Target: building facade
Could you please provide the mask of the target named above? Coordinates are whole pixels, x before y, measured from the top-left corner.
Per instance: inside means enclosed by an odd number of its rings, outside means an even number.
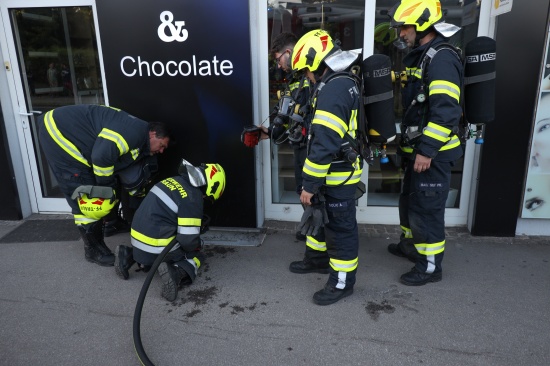
[[[0,75],[0,98],[3,144],[0,155],[2,197],[0,203],[0,219],[22,219],[32,214],[69,212],[68,206],[58,191],[37,141],[36,122],[40,115],[57,106],[73,104],[104,104],[121,108],[143,119],[166,121],[176,133],[177,145],[161,156],[159,177],[174,175],[178,160],[184,157],[193,163],[219,162],[227,171],[228,185],[223,198],[211,213],[213,225],[227,227],[260,227],[265,220],[299,221],[303,211],[295,191],[291,146],[284,141],[263,141],[254,149],[247,148],[240,141],[241,128],[248,124],[267,124],[268,116],[286,79],[269,55],[270,43],[280,32],[291,32],[299,36],[312,29],[324,27],[345,50],[362,49],[364,58],[377,53],[389,55],[395,73],[403,72],[401,61],[405,53],[392,46],[396,34],[388,28],[388,12],[395,0],[274,1],[212,0],[184,3],[171,0],[149,2],[94,0],[0,0],[0,23],[5,32],[0,36],[0,52],[4,65]],[[445,222],[450,226],[467,226],[474,235],[511,236],[518,234],[550,234],[544,230],[550,216],[543,213],[544,193],[545,177],[530,167],[530,157],[535,148],[536,121],[544,119],[542,106],[547,54],[549,0],[540,1],[442,0],[445,20],[463,29],[449,41],[462,49],[476,36],[486,36],[497,40],[496,118],[485,127],[483,145],[468,139],[464,157],[454,166]],[[362,175],[368,192],[357,202],[357,222],[373,224],[398,224],[397,202],[402,176],[399,158],[396,154],[396,141],[386,147],[388,163],[377,159]],[[401,109],[398,82],[394,84],[396,132],[398,136]]]

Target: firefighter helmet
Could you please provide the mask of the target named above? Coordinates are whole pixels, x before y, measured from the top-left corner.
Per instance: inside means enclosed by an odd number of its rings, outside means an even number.
[[[331,37],[325,30],[318,29],[309,32],[300,38],[294,47],[292,56],[291,65],[293,71],[307,69],[312,72],[316,71],[321,63],[331,52],[334,49],[335,45]]]
[[[397,37],[396,30],[392,28],[389,22],[384,22],[375,26],[374,33],[374,41],[386,46],[392,43]]]
[[[405,25],[414,25],[416,28],[416,32],[421,32],[426,30],[435,24],[443,21],[443,16],[441,8],[441,4],[439,0],[402,0],[388,11],[391,19],[391,27],[399,27]]]
[[[115,206],[118,202],[118,200],[114,199],[94,197],[90,197],[85,193],[81,193],[77,199],[78,205],[82,214],[87,217],[94,220],[99,220],[107,215]]]
[[[223,168],[218,164],[204,164],[204,171],[206,178],[207,183],[206,186],[206,195],[216,200],[220,198],[220,197],[224,191],[226,183],[226,176]]]

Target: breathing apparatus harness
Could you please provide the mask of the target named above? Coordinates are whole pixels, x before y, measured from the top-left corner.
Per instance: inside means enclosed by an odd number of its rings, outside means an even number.
[[[362,159],[372,165],[372,155],[370,152],[366,130],[366,121],[364,117],[363,107],[360,102],[358,110],[358,125],[355,138],[346,132],[343,138],[344,142],[341,145],[339,152],[333,156],[333,162],[348,162],[353,165],[356,164],[358,158]],[[312,105],[323,87],[331,81],[340,78],[348,78],[354,82],[359,93],[358,97],[362,100],[363,90],[361,78],[357,75],[360,75],[358,65],[354,65],[347,71],[336,72],[328,75],[321,78],[319,85],[312,94],[309,105]],[[348,182],[354,174],[354,170],[352,170],[347,178],[342,182],[337,185],[330,187],[336,187],[341,186]],[[364,183],[358,182],[358,188],[362,193],[357,198],[359,198],[366,190]],[[311,140],[311,131],[307,139]]]
[[[424,50],[420,57],[420,60],[417,66],[417,70],[421,70],[422,75],[420,88],[413,99],[404,116],[402,121],[406,121],[408,116],[414,108],[411,108],[417,104],[422,106],[420,114],[422,118],[417,126],[409,126],[405,125],[405,130],[403,134],[404,141],[409,145],[413,145],[423,133],[425,122],[426,110],[428,106],[428,92],[429,87],[427,82],[428,72],[428,68],[435,55],[442,50],[448,50],[452,52],[463,65],[462,51],[448,42],[442,42],[433,47],[430,45]],[[458,129],[452,132],[458,135],[462,142],[465,140],[465,130],[468,126],[464,126],[464,120],[462,117]],[[464,111],[464,98],[460,97],[460,103],[461,107]],[[461,96],[464,88],[464,80],[462,76],[461,85]]]
[[[307,113],[307,106],[302,106],[296,102],[298,101],[303,92],[303,88],[307,78],[304,73],[301,77],[299,82],[297,95],[293,98],[288,86],[284,92],[285,93],[278,92],[279,96],[279,101],[276,108],[275,116],[273,120],[273,127],[284,126],[286,121],[289,125],[285,132],[276,138],[274,138],[274,128],[271,128],[271,137],[275,144],[279,145],[288,140],[294,144],[299,144],[304,141],[303,129],[305,128],[303,114]]]

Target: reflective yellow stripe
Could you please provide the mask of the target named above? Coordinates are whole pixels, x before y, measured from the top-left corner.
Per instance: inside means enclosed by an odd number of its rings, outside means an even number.
[[[325,165],[316,164],[312,162],[307,158],[306,159],[303,168],[303,172],[311,176],[316,177],[323,178],[327,175],[330,165],[331,164],[323,164]]]
[[[400,148],[403,152],[408,153],[413,153],[413,149],[412,147],[400,146]]]
[[[116,108],[111,106],[101,105],[102,107],[106,107],[114,110],[119,112],[122,110],[118,108]]]
[[[74,214],[73,216],[75,224],[78,225],[83,225],[90,224],[100,220],[90,218],[85,216],[86,215],[78,214]]]
[[[430,83],[429,88],[429,95],[431,96],[437,94],[445,94],[453,98],[458,102],[460,98],[460,88],[456,84],[443,80],[435,80]]]
[[[131,231],[131,236],[136,239],[145,244],[156,247],[166,247],[175,237],[175,235],[168,238],[162,238],[158,239],[149,237],[141,233],[140,233],[132,228]]]
[[[428,256],[433,255],[435,255],[443,252],[444,250],[445,245],[445,241],[441,241],[441,242],[429,244],[425,243],[420,243],[414,244],[417,250],[420,254]]]
[[[411,229],[404,226],[400,226],[402,230],[405,239],[406,238],[412,238],[412,231]]]
[[[200,268],[201,263],[199,259],[196,257],[195,257],[191,260],[193,260],[195,264],[197,269]]]
[[[460,139],[455,134],[442,148],[441,146],[440,151],[449,150],[456,147],[460,146]]]
[[[356,269],[358,265],[358,258],[356,258],[352,260],[340,260],[332,258],[331,258],[329,263],[332,268],[336,271],[341,272],[350,272]]]
[[[129,147],[127,143],[123,137],[118,133],[109,129],[105,128],[104,127],[98,136],[99,137],[106,139],[115,143],[116,144],[119,151],[120,156],[128,152],[129,151]]]
[[[449,140],[449,136],[452,131],[449,129],[442,126],[440,126],[432,122],[429,122],[425,129],[424,128],[423,134],[427,136],[437,140],[445,143]]]
[[[350,178],[351,171],[345,172],[333,172],[329,173],[326,177],[326,186],[333,186],[342,184],[345,180],[345,185],[358,183],[360,180],[362,172],[362,168],[354,171]]]
[[[100,167],[96,165],[93,165],[93,170],[95,175],[98,176],[109,176],[113,175],[114,171],[114,166],[104,167]]]
[[[136,149],[132,149],[130,152],[133,159],[134,160],[136,160],[138,158],[140,151],[140,149],[138,148]]]
[[[412,68],[406,68],[406,75],[409,76],[413,76],[419,79],[423,78],[422,77],[422,70],[418,68],[414,67]]]
[[[354,138],[356,137],[357,123],[357,113],[358,113],[357,109],[353,109],[351,114],[348,134]]]
[[[65,138],[58,129],[55,122],[53,118],[53,110],[46,113],[44,120],[46,129],[53,140],[66,152],[75,159],[85,165],[89,167],[91,166],[75,145]]]
[[[322,242],[318,241],[313,237],[311,236],[307,236],[306,239],[306,245],[312,249],[316,251],[321,251],[323,252],[327,250],[326,246],[326,242]]]
[[[178,218],[178,225],[181,226],[201,226],[201,219],[199,218]]]
[[[312,123],[313,124],[317,124],[322,125],[334,131],[343,139],[345,133],[347,133],[348,129],[348,125],[341,119],[332,113],[320,110],[316,110]]]

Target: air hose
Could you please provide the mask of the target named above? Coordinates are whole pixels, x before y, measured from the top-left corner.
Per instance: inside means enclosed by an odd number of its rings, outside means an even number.
[[[144,282],[137,301],[133,321],[133,337],[135,350],[141,364],[145,366],[155,366],[148,357],[145,351],[141,340],[140,329],[141,315],[144,303],[149,287],[156,272],[161,263],[162,263],[169,252],[170,252],[177,242],[175,237],[164,249],[158,256],[152,265]],[[200,234],[204,234],[209,228],[210,221],[211,221],[209,216],[205,214],[202,219]]]
[[[141,340],[140,329],[141,315],[145,298],[153,278],[158,268],[166,256],[177,242],[174,238],[163,250],[156,259],[152,265],[144,282],[136,304],[133,321],[133,337],[135,350],[142,365],[147,366],[155,366],[148,357],[145,351]]]

